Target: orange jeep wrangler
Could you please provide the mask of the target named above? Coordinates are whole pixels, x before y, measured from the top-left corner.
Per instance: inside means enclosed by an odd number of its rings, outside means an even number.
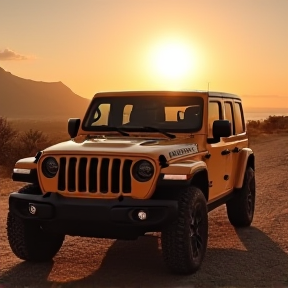
[[[175,273],[187,274],[196,272],[200,267],[206,252],[208,236],[208,212],[225,203],[229,220],[234,227],[250,226],[253,218],[255,203],[254,153],[248,146],[248,140],[242,105],[240,97],[226,93],[197,91],[185,92],[137,91],[96,93],[83,119],[73,118],[68,120],[68,130],[71,140],[50,147],[37,153],[35,157],[24,158],[17,162],[13,171],[13,180],[31,183],[10,195],[7,228],[9,243],[16,256],[27,261],[40,261],[51,260],[60,249],[66,235],[119,239],[135,239],[149,232],[161,232],[162,251],[164,260],[170,270]]]

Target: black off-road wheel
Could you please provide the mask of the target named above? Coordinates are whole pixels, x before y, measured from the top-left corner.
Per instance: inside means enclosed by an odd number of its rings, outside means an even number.
[[[254,171],[251,167],[247,167],[245,174],[242,188],[238,189],[234,192],[234,196],[226,203],[227,211],[228,218],[231,224],[235,227],[246,227],[250,226],[253,220],[254,213],[255,207],[255,197],[256,193],[255,184],[255,175]]]
[[[38,222],[33,220],[25,220],[18,217],[12,213],[8,211],[7,224],[7,234],[9,243],[12,250],[15,255],[19,258],[28,261],[42,262],[43,261],[50,261],[56,254],[60,249],[63,243],[65,235],[61,235],[55,234],[45,233]],[[27,185],[19,190],[18,192],[24,194],[30,194],[36,195],[41,194],[39,187],[35,185]]]
[[[180,195],[180,198],[178,204],[178,218],[176,222],[172,223],[162,231],[161,236],[163,258],[168,268],[172,273],[183,274],[191,274],[196,272],[200,267],[206,253],[208,238],[208,214],[206,200],[201,190],[192,186],[183,191]]]

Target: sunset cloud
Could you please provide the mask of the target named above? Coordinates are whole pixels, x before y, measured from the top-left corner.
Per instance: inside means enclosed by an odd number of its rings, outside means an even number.
[[[5,60],[9,61],[10,60],[28,60],[33,58],[30,56],[28,56],[22,55],[14,51],[7,48],[2,51],[0,51],[0,61],[3,60],[3,61]]]

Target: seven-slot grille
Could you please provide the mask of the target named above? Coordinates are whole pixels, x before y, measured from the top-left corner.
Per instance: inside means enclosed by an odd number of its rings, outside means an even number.
[[[58,190],[61,191],[77,192],[100,193],[131,193],[131,176],[130,171],[133,160],[125,159],[101,157],[72,157],[61,157],[60,160],[58,179]]]

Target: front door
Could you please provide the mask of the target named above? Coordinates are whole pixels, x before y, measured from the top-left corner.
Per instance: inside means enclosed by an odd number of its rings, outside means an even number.
[[[205,161],[207,165],[208,170],[209,184],[210,188],[209,189],[209,200],[215,200],[223,194],[227,193],[232,187],[232,179],[231,175],[232,171],[232,154],[230,151],[230,146],[228,142],[227,146],[223,141],[213,144],[207,145],[208,150],[210,157]]]

